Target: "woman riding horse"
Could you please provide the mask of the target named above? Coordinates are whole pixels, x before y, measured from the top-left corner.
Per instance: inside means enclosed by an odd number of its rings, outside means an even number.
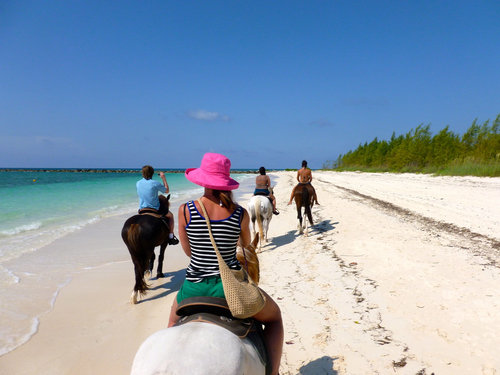
[[[279,215],[279,212],[276,207],[276,199],[272,193],[270,177],[266,174],[266,170],[263,166],[259,168],[260,175],[255,179],[256,186],[254,191],[254,195],[260,195],[267,196],[270,200],[272,204],[273,208],[272,214]]]
[[[246,210],[233,201],[231,191],[239,187],[239,183],[230,177],[230,160],[223,155],[214,153],[206,153],[202,159],[200,168],[187,169],[185,173],[187,179],[196,184],[204,187],[204,194],[200,199],[205,206],[210,220],[214,238],[221,254],[228,266],[233,269],[239,269],[240,265],[236,257],[236,248],[238,240],[243,248],[248,247],[250,242],[249,216]],[[204,218],[201,214],[201,209],[196,201],[191,201],[180,206],[178,219],[179,225],[179,236],[183,250],[191,260],[186,272],[186,278],[173,303],[168,326],[173,327],[180,318],[176,313],[178,305],[184,298],[199,296],[225,297],[216,255],[210,240],[208,228]],[[263,291],[266,299],[264,307],[253,318],[260,322],[264,325],[264,339],[274,375],[278,374],[282,351],[284,333],[280,309],[276,303],[268,294]]]

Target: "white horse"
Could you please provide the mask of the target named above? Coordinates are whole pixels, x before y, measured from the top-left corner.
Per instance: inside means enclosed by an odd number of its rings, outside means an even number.
[[[265,363],[248,337],[241,338],[227,329],[217,325],[204,322],[191,321],[184,324],[160,330],[151,335],[142,343],[135,356],[132,367],[131,375],[213,375],[217,374],[238,375],[265,375]],[[259,280],[259,264],[257,256],[254,250],[259,238],[258,234],[246,251],[245,259],[241,248],[237,248],[237,257],[241,264],[246,264],[249,275],[257,284]]]
[[[267,234],[269,227],[269,225],[273,215],[273,207],[272,203],[267,196],[255,195],[250,200],[248,204],[248,210],[252,224],[252,234],[254,238],[256,234],[256,227],[255,222],[257,221],[259,232],[260,233],[259,250],[261,250],[262,242],[267,243],[268,238]]]
[[[242,339],[224,328],[213,324],[201,322],[192,322],[182,325],[160,330],[150,336],[144,341],[137,352],[132,365],[131,375],[213,375],[217,374],[234,375],[265,375],[265,366],[257,351],[247,338]]]

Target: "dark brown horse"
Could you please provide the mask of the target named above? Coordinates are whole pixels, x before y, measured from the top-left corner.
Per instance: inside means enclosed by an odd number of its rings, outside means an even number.
[[[144,279],[146,272],[152,273],[154,264],[155,257],[154,248],[160,245],[160,251],[158,259],[157,274],[157,278],[164,277],[162,269],[165,250],[168,244],[170,229],[167,220],[159,215],[154,213],[142,213],[133,216],[126,220],[122,229],[121,236],[127,247],[131,256],[134,265],[135,277],[135,283],[131,298],[131,302],[135,304],[138,302],[138,295],[144,295],[148,289],[148,285]],[[170,194],[166,197],[160,195],[160,214],[168,214]]]
[[[295,191],[294,195],[294,199],[296,204],[297,212],[299,223],[298,230],[299,228],[299,233],[303,233],[305,228],[305,234],[307,237],[307,220],[312,227],[313,221],[311,209],[314,203],[313,187],[309,183],[301,184],[299,183]],[[304,213],[307,217],[307,219],[303,221],[302,211],[302,207],[304,207]]]

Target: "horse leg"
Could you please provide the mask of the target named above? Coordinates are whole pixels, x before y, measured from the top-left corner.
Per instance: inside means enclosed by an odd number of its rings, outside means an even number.
[[[149,264],[147,269],[145,272],[145,277],[150,279],[153,272],[154,266],[154,262],[156,258],[154,251],[154,248],[151,257],[149,261]]]
[[[304,234],[307,238],[308,234],[308,223],[309,221],[307,213],[308,208],[307,205],[304,209]]]
[[[261,201],[256,199],[254,209],[255,207],[255,214],[258,226],[259,232],[260,241],[259,244],[259,251],[261,251],[262,245],[262,243],[266,240],[264,235],[263,228],[263,217],[261,209]]]
[[[130,302],[133,304],[137,304],[141,294],[145,291],[147,287],[144,280],[144,268],[140,261],[136,259],[133,259],[134,264],[135,282],[134,288],[131,297]]]
[[[139,295],[142,294],[146,287],[143,277],[144,277],[144,266],[142,261],[138,255],[139,255],[135,248],[131,245],[127,243],[127,245],[134,267],[134,272],[135,282],[133,290],[129,301],[133,304],[137,303],[139,299]]]
[[[313,188],[311,187],[313,186],[307,185],[302,188],[302,195],[301,193],[302,202],[301,206],[303,206],[304,208],[305,223],[304,221],[305,234],[307,237],[308,231],[308,221],[310,225],[312,225],[312,221],[311,204],[313,198],[311,192],[310,194],[309,188]]]
[[[161,243],[160,250],[158,260],[157,273],[156,277],[158,278],[162,278],[165,277],[162,270],[163,263],[165,250],[168,244],[168,239],[167,241],[162,244]]]
[[[269,221],[268,219],[264,219],[263,222],[263,226],[264,242],[267,243],[268,241],[268,235]]]
[[[312,196],[311,199],[309,206],[306,207],[306,213],[308,217],[310,224],[311,227],[313,225],[312,208],[314,204],[313,200],[312,202]]]
[[[273,212],[272,206],[271,205],[270,211],[268,215],[265,219],[263,224],[264,228],[264,234],[266,242],[268,242],[268,232],[270,224],[271,221],[273,216],[272,212]]]
[[[140,286],[142,279],[142,275],[140,271],[140,266],[136,260],[132,258],[134,265],[135,284],[130,298],[130,303],[135,304],[137,304]]]
[[[297,217],[299,221],[298,230],[299,230],[299,234],[301,234],[303,233],[302,218],[301,206],[298,204],[297,205]]]
[[[307,237],[308,227],[312,227],[313,223],[311,208],[309,205],[305,207],[305,216],[307,216],[306,225],[306,235]]]
[[[141,296],[145,294],[149,286],[144,278],[145,274],[148,269],[148,267],[151,257],[148,257],[148,254],[154,253],[154,248],[142,248],[140,256],[133,256],[134,269],[135,273],[135,284],[133,292],[131,298],[131,303],[136,304]]]
[[[252,217],[252,238],[255,238],[256,234],[255,219],[255,217]]]

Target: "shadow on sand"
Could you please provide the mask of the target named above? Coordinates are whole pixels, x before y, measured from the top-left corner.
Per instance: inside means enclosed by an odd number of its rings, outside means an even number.
[[[334,361],[338,359],[337,357],[331,358],[333,357],[324,356],[313,361],[308,363],[308,364],[301,367],[298,374],[305,375],[338,375],[338,373],[335,369],[334,371],[333,368]]]
[[[170,280],[164,282],[149,289],[147,294],[145,298],[141,299],[138,303],[141,303],[161,298],[166,296],[173,292],[178,291],[184,280],[186,269],[182,269],[177,271],[171,272],[164,272],[164,278],[166,279],[170,278]],[[154,295],[148,296],[150,294],[157,291],[162,291],[159,293]],[[150,281],[155,280],[162,280],[155,277],[149,279]]]
[[[335,229],[337,227],[334,227],[340,223],[338,222],[332,222],[332,221],[328,219],[329,220],[324,220],[316,224],[312,227],[313,230],[320,233],[324,233]]]
[[[280,236],[276,236],[272,238],[268,244],[263,248],[261,252],[273,251],[277,248],[291,243],[297,238],[304,235],[298,233],[298,230],[293,229]],[[336,226],[340,222],[333,222],[330,220],[324,220],[310,227],[310,234],[314,234],[316,232],[320,234],[336,229],[335,225]]]
[[[273,237],[270,241],[266,246],[266,248],[262,250],[262,252],[271,251],[277,248],[278,247],[283,246],[289,244],[293,242],[296,236],[295,234],[296,232],[297,231],[293,230],[283,234],[285,235],[277,236]]]

